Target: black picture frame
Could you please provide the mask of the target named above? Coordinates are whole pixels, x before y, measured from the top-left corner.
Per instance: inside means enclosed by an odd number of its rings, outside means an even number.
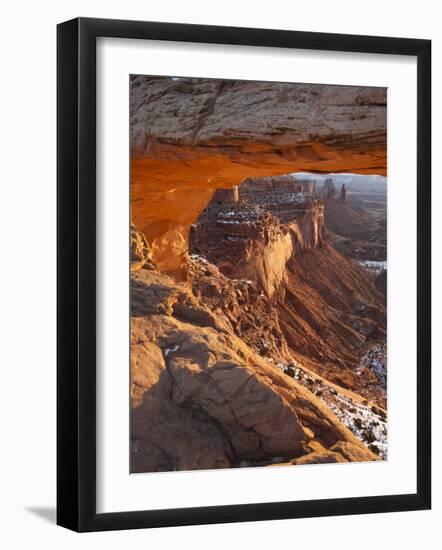
[[[430,288],[431,278],[430,240],[431,212],[431,40],[365,36],[182,24],[79,18],[57,25],[58,58],[57,63],[57,157],[58,161],[57,322],[58,327],[57,344],[57,524],[79,532],[294,518],[418,510],[430,509],[431,503],[431,340]],[[96,513],[96,238],[96,37],[110,37],[220,44],[293,48],[330,51],[406,55],[417,59],[417,258],[417,493],[368,497],[218,506],[109,513]]]

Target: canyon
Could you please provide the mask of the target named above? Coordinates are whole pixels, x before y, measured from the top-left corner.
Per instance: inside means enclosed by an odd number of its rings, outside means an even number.
[[[267,296],[271,297],[280,285],[285,272],[288,260],[298,251],[306,249],[317,249],[322,246],[324,227],[323,202],[314,198],[314,185],[300,183],[292,177],[283,176],[252,179],[247,179],[231,190],[217,190],[208,206],[191,227],[189,248],[191,252],[197,254],[202,252],[204,257],[216,265],[231,278],[246,278],[254,280]]]
[[[374,189],[363,190],[364,182],[355,183],[350,179],[346,186],[341,181],[349,178],[336,175],[326,179],[320,193],[324,199],[327,224],[328,235],[334,246],[345,255],[361,261],[372,261],[379,262],[386,261],[387,244],[386,239],[387,234],[386,219],[386,183],[378,182]],[[337,188],[344,185],[346,195],[343,200]],[[350,185],[350,189],[346,188]]]
[[[366,369],[356,372],[361,354],[369,341],[385,340],[386,321],[384,299],[370,274],[359,264],[342,256],[325,238],[325,206],[313,183],[300,180],[293,176],[247,179],[235,189],[216,192],[212,200],[193,225],[190,232],[190,251],[196,258],[201,257],[216,265],[229,279],[246,279],[266,299],[277,316],[284,345],[295,358],[342,387],[354,389],[361,395],[369,396],[379,404],[385,406],[385,399],[379,395],[375,377]],[[259,351],[262,355],[265,351],[262,345]],[[248,307],[253,310],[253,305],[249,300]],[[255,319],[261,317],[256,311]]]
[[[131,472],[161,471],[379,460],[387,457],[385,338],[386,334],[385,293],[371,271],[350,249],[340,250],[337,235],[326,221],[331,207],[352,212],[347,198],[326,196],[313,179],[292,174],[297,170],[375,172],[382,174],[386,171],[385,89],[147,77],[135,76],[131,78],[131,455]]]

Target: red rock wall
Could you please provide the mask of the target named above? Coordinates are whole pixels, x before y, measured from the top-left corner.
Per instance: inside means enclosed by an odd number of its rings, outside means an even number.
[[[192,226],[190,237],[190,252],[199,254],[219,267],[224,274],[233,279],[246,279],[256,282],[258,286],[268,297],[272,297],[286,275],[286,264],[293,255],[307,249],[316,249],[322,246],[324,231],[324,202],[316,197],[314,186],[300,185],[292,175],[279,177],[248,179],[232,190],[218,190],[203,212]]]

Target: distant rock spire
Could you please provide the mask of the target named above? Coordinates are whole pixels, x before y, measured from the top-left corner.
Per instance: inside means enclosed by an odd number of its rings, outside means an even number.
[[[346,203],[346,196],[347,192],[346,187],[344,182],[341,187],[340,200],[341,203]]]
[[[334,202],[336,197],[336,189],[332,178],[327,178],[324,183],[323,188],[323,195],[326,201],[329,202]]]

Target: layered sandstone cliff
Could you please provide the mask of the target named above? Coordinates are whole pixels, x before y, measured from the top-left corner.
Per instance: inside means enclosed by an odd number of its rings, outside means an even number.
[[[316,249],[322,246],[324,228],[323,203],[316,198],[314,186],[298,182],[293,176],[283,176],[251,179],[247,179],[234,189],[217,191],[206,208],[191,227],[190,238],[190,253],[200,254],[219,267],[222,272],[232,278],[244,278],[257,282],[259,287],[269,297],[273,296],[285,277],[287,261],[296,253],[305,249]]]
[[[343,387],[351,389],[374,400],[385,407],[385,396],[376,385],[376,379],[369,370],[358,371],[360,358],[369,343],[385,337],[386,322],[384,298],[367,271],[355,262],[343,257],[327,243],[324,237],[324,203],[318,198],[314,187],[303,187],[294,176],[279,177],[248,179],[234,189],[217,192],[207,207],[192,226],[190,237],[190,252],[216,265],[228,278],[236,280],[248,279],[268,301],[279,335],[279,347],[289,351],[282,360],[289,361],[294,358]],[[263,315],[250,300],[247,306],[256,320]],[[275,356],[272,338],[263,337],[277,362],[281,359],[281,354]],[[239,333],[250,345],[249,335]]]
[[[189,228],[210,200],[215,189],[233,187],[248,177],[291,173],[297,170],[332,172],[344,170],[359,173],[386,173],[386,90],[376,88],[197,79],[134,76],[131,80],[130,108],[131,112],[131,175],[132,215],[135,223],[145,234],[160,269],[183,277],[186,265]]]

